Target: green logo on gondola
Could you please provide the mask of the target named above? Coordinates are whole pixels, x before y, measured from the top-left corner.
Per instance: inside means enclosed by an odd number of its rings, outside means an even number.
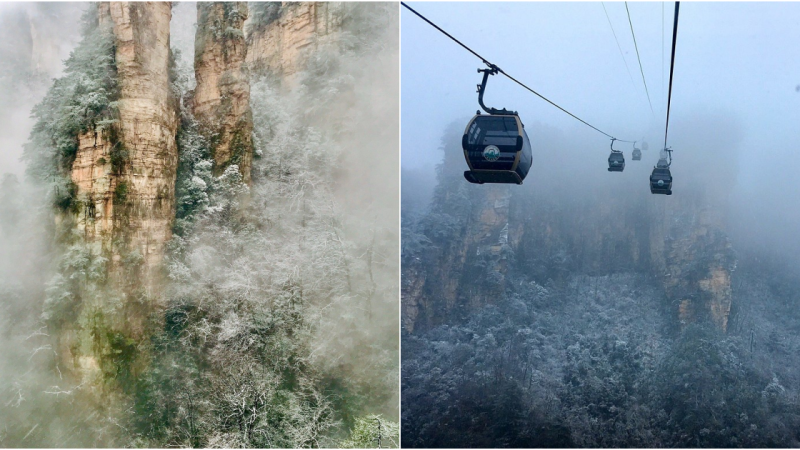
[[[489,145],[483,150],[483,155],[485,159],[492,162],[498,160],[500,156],[500,151],[498,147],[493,145]]]

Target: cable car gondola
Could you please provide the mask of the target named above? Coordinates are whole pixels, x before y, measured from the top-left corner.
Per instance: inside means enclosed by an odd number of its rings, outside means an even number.
[[[489,115],[482,115],[479,110],[468,124],[462,137],[462,147],[466,161],[470,170],[464,172],[464,176],[467,181],[478,184],[491,183],[510,183],[521,184],[528,173],[532,163],[532,151],[529,139],[517,112],[486,107],[482,101],[488,77],[497,73],[497,68],[491,65],[489,69],[478,69],[484,73],[482,83],[478,86],[479,104]]]
[[[613,144],[616,138],[612,138],[611,145],[611,153],[608,159],[608,165],[609,163],[608,172],[621,172],[624,170],[625,164],[624,156],[622,151],[613,149]]]
[[[672,191],[671,188],[673,179],[669,168],[671,164],[671,150],[667,149],[666,150],[669,154],[669,162],[663,153],[653,170],[650,177],[650,189],[652,194],[659,194],[672,195]]]
[[[632,160],[636,161],[641,160],[641,158],[642,154],[640,149],[636,147],[636,141],[634,141],[633,149],[632,154]]]

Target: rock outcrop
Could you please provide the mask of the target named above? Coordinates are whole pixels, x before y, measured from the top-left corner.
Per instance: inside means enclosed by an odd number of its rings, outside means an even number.
[[[142,258],[142,284],[149,286],[156,281],[158,267],[163,258],[166,241],[170,238],[174,211],[175,183],[178,155],[175,139],[178,123],[175,100],[170,91],[169,68],[169,24],[171,16],[171,4],[167,3],[108,2],[98,5],[98,15],[101,26],[111,26],[116,40],[116,63],[120,89],[118,105],[119,122],[80,136],[80,144],[72,172],[72,180],[78,187],[78,198],[84,208],[78,219],[88,241],[100,242],[111,258],[113,274],[122,261],[123,253],[138,252]]]
[[[80,14],[80,5],[61,5],[43,2],[32,3],[13,3],[5,6],[0,18],[0,56],[4,63],[4,67],[0,68],[0,74],[15,78],[25,77],[25,82],[31,83],[31,78],[49,82],[51,78],[60,72],[62,60],[73,41],[77,36],[77,32],[71,32],[65,36],[59,25],[65,20],[78,21]]]
[[[476,204],[458,232],[459,239],[444,245],[438,242],[435,250],[438,263],[430,267],[423,259],[406,260],[403,268],[402,291],[403,326],[412,333],[419,318],[424,328],[438,323],[447,316],[463,317],[470,311],[491,303],[504,295],[509,267],[509,258],[513,254],[514,234],[510,232],[509,215],[512,192],[509,186],[499,185],[480,186],[481,191],[471,190],[475,196]]]
[[[736,257],[728,237],[724,231],[722,217],[714,212],[710,205],[688,204],[678,200],[663,208],[651,208],[651,261],[654,275],[661,280],[668,298],[678,305],[677,317],[681,327],[700,320],[709,320],[722,330],[727,330],[727,324],[732,304],[731,276],[736,267]]]
[[[111,152],[113,146],[106,138],[107,134],[100,130],[99,132],[87,133],[79,136],[79,146],[75,161],[72,166],[71,178],[77,187],[77,197],[82,207],[77,216],[77,226],[87,241],[97,243],[101,249],[108,253],[112,252],[111,245],[114,228],[114,194],[121,177],[117,174],[112,173]]]
[[[89,293],[83,298],[79,317],[61,332],[58,347],[61,360],[68,368],[77,369],[85,380],[103,376],[114,378],[122,371],[131,376],[140,360],[136,347],[139,341],[146,338],[147,319],[160,298],[161,265],[174,218],[174,192],[178,156],[175,138],[178,124],[176,99],[171,95],[169,73],[170,50],[169,45],[170,3],[111,2],[98,4],[98,16],[101,26],[111,26],[115,39],[115,56],[119,87],[118,118],[115,123],[98,124],[95,130],[79,136],[79,147],[69,175],[77,191],[73,219],[95,258],[105,258],[109,292],[100,295]],[[92,382],[93,388],[102,387],[104,383]]]
[[[296,76],[303,68],[311,52],[326,43],[336,41],[341,36],[344,11],[347,5],[340,2],[281,2],[279,7],[277,3],[260,6],[266,9],[249,24],[247,64],[252,70],[269,73],[279,76],[287,87],[293,87],[297,82]]]
[[[421,220],[420,230],[430,241],[425,251],[411,257],[403,256],[403,326],[409,332],[468,317],[471,311],[493,303],[516,289],[510,281],[530,279],[560,287],[576,272],[599,276],[623,272],[646,273],[661,284],[677,329],[698,321],[709,321],[725,332],[732,305],[731,276],[736,267],[736,256],[726,232],[727,220],[724,207],[728,192],[718,187],[727,185],[710,178],[731,179],[730,168],[717,166],[718,174],[681,167],[675,171],[681,175],[679,190],[672,197],[654,196],[639,184],[630,187],[625,179],[603,180],[576,187],[563,181],[564,174],[549,174],[536,167],[531,177],[537,184],[535,189],[523,187],[479,186],[466,185],[461,176],[462,157],[458,148],[458,130],[452,130],[446,144],[445,159],[428,217]]]
[[[214,173],[219,175],[231,164],[237,164],[245,182],[249,182],[253,149],[252,136],[252,115],[249,104],[250,86],[245,61],[248,50],[244,39],[243,26],[248,16],[247,2],[225,2],[197,3],[197,30],[195,42],[195,75],[197,82],[192,101],[194,114],[201,125],[201,131],[209,140],[215,163]]]

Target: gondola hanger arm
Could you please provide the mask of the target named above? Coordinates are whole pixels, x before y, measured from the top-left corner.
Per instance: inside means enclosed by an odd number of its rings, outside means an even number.
[[[499,71],[498,67],[490,63],[486,63],[489,68],[487,69],[477,69],[478,73],[483,73],[482,83],[477,86],[478,98],[479,104],[484,111],[491,115],[517,115],[517,111],[511,111],[504,109],[498,109],[486,106],[483,101],[483,99],[489,75],[496,75]]]
[[[490,71],[501,74],[528,91],[575,119],[587,126],[604,135],[611,138],[612,136],[587,122],[544,96],[535,90],[520,81],[489,61],[440,27],[408,5],[405,2],[401,1],[402,6],[462,47],[479,59],[488,66]],[[490,109],[484,108],[491,114]],[[628,141],[619,140],[622,142],[632,142]],[[485,74],[485,78],[489,76]]]
[[[617,139],[612,137],[611,139],[611,143],[610,147],[612,152],[621,153],[621,150],[617,150],[613,148],[613,145],[616,140],[619,140]]]

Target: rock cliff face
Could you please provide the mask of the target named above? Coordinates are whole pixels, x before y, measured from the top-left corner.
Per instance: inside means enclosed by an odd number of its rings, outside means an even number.
[[[237,164],[245,181],[249,182],[253,149],[252,138],[252,115],[249,104],[250,88],[245,62],[248,51],[243,32],[243,25],[249,14],[246,2],[197,3],[198,26],[195,43],[195,73],[197,84],[192,101],[194,114],[200,123],[202,131],[210,141],[215,162],[215,172],[218,176],[229,164]]]
[[[137,359],[136,341],[146,338],[145,330],[148,317],[159,298],[160,268],[174,217],[174,191],[177,161],[176,131],[178,126],[176,104],[169,87],[169,26],[172,6],[168,3],[115,2],[98,4],[99,24],[112,27],[115,38],[115,58],[120,89],[117,123],[97,125],[95,130],[79,136],[79,145],[70,176],[77,189],[77,207],[72,218],[95,256],[105,258],[108,282],[122,298],[109,294],[100,296],[87,294],[83,299],[79,317],[62,331],[58,345],[62,362],[69,368],[77,369],[85,381],[102,375],[114,377],[123,369],[129,376]],[[92,382],[93,389],[105,385],[100,382]]]
[[[11,7],[0,16],[0,29],[4,39],[0,44],[0,53],[3,57],[3,61],[7,64],[11,64],[13,69],[19,70],[32,69],[35,65],[34,61],[36,57],[33,51],[34,44],[35,26],[31,19],[31,13],[27,8],[19,7]],[[4,71],[9,69],[3,67]]]
[[[85,186],[90,189],[81,193],[89,198],[86,217],[101,224],[101,228],[87,235],[110,237],[102,224],[111,222],[112,239],[121,238],[127,251],[139,253],[143,259],[145,285],[155,280],[157,268],[163,257],[165,244],[171,235],[171,226],[174,214],[174,189],[177,161],[177,148],[175,138],[178,123],[175,99],[171,94],[169,84],[169,25],[171,17],[171,3],[110,2],[99,5],[99,19],[101,24],[111,24],[116,40],[116,63],[120,87],[119,122],[114,131],[104,131],[104,136],[88,147],[95,136],[81,136],[82,152],[97,156],[94,174],[104,174],[109,181],[97,183],[83,178],[84,172],[73,171],[73,181],[79,186]],[[121,255],[112,249],[112,263],[120,264]],[[78,160],[86,161],[87,157],[79,154]],[[87,221],[87,226],[91,227],[96,225]]]
[[[78,214],[77,221],[77,226],[88,242],[95,242],[105,251],[110,253],[114,227],[114,194],[121,177],[117,174],[112,173],[111,162],[111,154],[112,144],[103,136],[107,134],[101,131],[93,133],[87,133],[79,136],[79,147],[72,169],[71,176],[72,180],[77,186],[78,198],[83,208]]]
[[[724,229],[724,219],[707,204],[678,201],[651,212],[652,222],[651,230],[652,236],[650,248],[653,272],[662,282],[668,297],[678,306],[677,317],[681,326],[703,319],[708,319],[723,331],[727,330],[727,323],[731,308],[731,275],[736,268],[736,257]]]
[[[661,284],[677,326],[681,327],[700,320],[708,320],[726,331],[732,302],[731,275],[736,267],[736,257],[725,231],[727,219],[723,211],[726,193],[704,175],[695,174],[689,169],[680,170],[681,190],[671,197],[654,196],[639,185],[623,197],[614,194],[620,189],[631,190],[624,179],[605,180],[595,186],[572,186],[558,179],[564,176],[533,172],[532,181],[522,186],[466,185],[458,172],[464,162],[456,148],[451,155],[447,152],[439,187],[427,218],[422,220],[421,232],[433,242],[415,258],[403,258],[403,326],[409,331],[465,318],[475,309],[493,303],[516,289],[512,282],[531,278],[540,283],[560,283],[575,273],[602,275],[623,272],[646,272]],[[553,177],[538,180],[533,177]]]
[[[335,41],[341,36],[343,16],[346,5],[339,2],[281,2],[278,8],[276,4],[259,18],[259,23],[251,24],[247,42],[248,46],[247,63],[251,69],[278,75],[289,88],[296,84],[296,75],[303,67],[310,53],[323,43]]]
[[[462,317],[470,311],[492,303],[505,293],[510,258],[513,253],[512,246],[518,245],[509,223],[510,203],[512,192],[510,186],[496,185],[481,186],[482,191],[470,191],[476,201],[456,234],[459,238],[437,248],[435,258],[439,261],[434,265],[428,265],[429,261],[416,260],[404,261],[402,290],[403,302],[403,323],[406,330],[413,331],[420,318],[423,328],[438,323],[448,316]]]

